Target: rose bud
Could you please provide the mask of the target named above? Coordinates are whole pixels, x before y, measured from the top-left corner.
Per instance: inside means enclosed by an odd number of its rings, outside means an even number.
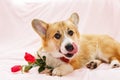
[[[21,70],[22,68],[22,66],[20,65],[16,65],[11,68],[11,72],[17,72]]]
[[[24,58],[28,63],[34,63],[36,60],[34,56],[29,53],[26,52]]]

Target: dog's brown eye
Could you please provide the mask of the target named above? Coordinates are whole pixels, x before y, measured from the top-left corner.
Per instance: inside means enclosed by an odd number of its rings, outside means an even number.
[[[53,36],[57,39],[60,39],[61,38],[61,34],[57,33]]]
[[[69,30],[68,33],[71,37],[74,33],[72,30]]]

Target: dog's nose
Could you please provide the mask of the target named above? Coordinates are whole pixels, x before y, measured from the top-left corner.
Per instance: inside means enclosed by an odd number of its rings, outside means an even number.
[[[69,43],[69,45],[68,43],[65,47],[66,50],[70,52],[74,50],[74,49],[73,45]]]

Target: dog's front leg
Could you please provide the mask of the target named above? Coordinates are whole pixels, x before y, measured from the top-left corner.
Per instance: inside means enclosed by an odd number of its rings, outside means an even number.
[[[55,68],[52,73],[53,76],[63,76],[68,74],[72,72],[73,71],[73,67],[69,64],[64,64],[60,65],[60,66]]]

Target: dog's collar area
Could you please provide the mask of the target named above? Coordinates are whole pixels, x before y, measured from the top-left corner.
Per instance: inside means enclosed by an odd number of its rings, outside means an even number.
[[[60,57],[60,60],[66,63],[69,63],[69,59],[68,59],[64,57]]]

